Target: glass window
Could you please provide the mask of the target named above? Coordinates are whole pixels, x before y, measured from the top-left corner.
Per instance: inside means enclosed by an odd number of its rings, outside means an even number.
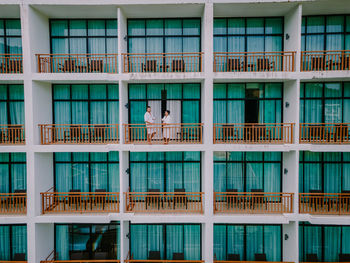
[[[0,54],[22,54],[22,49],[21,30],[21,26],[20,19],[0,19]]]
[[[254,261],[258,260],[255,255],[258,254],[266,254],[266,261],[281,261],[282,255],[282,225],[234,225],[214,224],[214,253],[217,260],[224,261]]]
[[[350,162],[343,153],[332,153],[310,152],[300,152],[299,178],[300,186],[300,193],[308,193],[312,190],[320,190],[324,193],[339,193],[350,190]]]
[[[299,249],[300,261],[307,261],[311,254],[313,254],[317,262],[337,262],[341,261],[339,255],[349,253],[350,235],[350,226],[324,225],[318,225],[306,223],[299,223],[299,238],[301,242],[299,244]]]
[[[135,260],[160,259],[173,260],[179,253],[184,260],[201,260],[201,224],[130,224],[130,250],[133,255]]]
[[[0,193],[13,193],[19,190],[26,190],[27,183],[26,168],[26,153],[0,153]]]
[[[201,186],[201,159],[200,152],[177,152],[167,153],[163,152],[151,153],[144,153],[130,152],[130,190],[133,192],[146,192],[150,189],[157,189],[161,192],[174,192],[175,189],[185,189],[186,192],[200,192]]]
[[[301,123],[348,123],[350,120],[350,85],[346,82],[331,82],[327,83],[302,83],[301,88],[301,99],[300,117]]]
[[[77,258],[91,259],[102,258],[107,260],[116,259],[120,259],[120,242],[119,238],[120,234],[120,228],[119,223],[113,223],[107,224],[96,224],[92,225],[88,224],[55,224],[55,250],[57,253],[57,260],[74,260]]]
[[[201,50],[200,43],[200,19],[128,19],[128,53],[163,53],[194,52],[198,52]]]
[[[72,54],[84,54],[88,53],[91,54],[96,53],[100,54],[117,53],[118,36],[117,31],[117,20],[113,19],[50,19],[51,31],[50,30],[51,39],[51,49],[53,54],[65,53]]]
[[[0,84],[0,124],[20,124],[24,125],[24,91],[23,84]]]
[[[231,83],[221,84],[214,83],[214,123],[282,123],[282,109],[283,87],[283,83]]]
[[[249,152],[240,153],[232,152],[214,152],[214,192],[225,192],[229,189],[234,189],[238,192],[250,192],[254,189],[261,189],[265,192],[280,192],[282,187],[282,153],[271,153]]]
[[[82,84],[84,85],[76,84],[71,85],[63,84],[55,84],[53,87],[53,101],[54,123],[59,124],[119,124],[119,89],[117,84]]]
[[[107,192],[119,192],[119,156],[118,152],[110,152],[108,153],[54,153],[54,160],[55,182],[55,190],[58,192],[68,192],[72,190],[79,190],[82,192],[94,192],[97,190],[104,190]]]
[[[21,260],[26,261],[27,259],[27,229],[26,225],[0,225],[0,260],[5,261],[11,261],[18,260],[19,257],[21,257]]]
[[[283,51],[283,18],[279,17],[273,17],[269,18],[214,18],[214,52],[253,52],[276,51]]]
[[[152,112],[156,119],[154,123],[161,123],[161,119],[163,116],[165,110],[169,109],[172,123],[199,123],[201,118],[200,119],[201,85],[198,83],[188,83],[184,84],[129,84],[129,123],[133,123],[144,124],[144,115],[146,111],[146,105],[151,106]]]
[[[302,51],[308,51],[331,50],[342,50],[347,49],[348,44],[348,40],[350,36],[348,28],[350,28],[350,21],[347,16],[341,15],[332,15],[328,16],[303,16],[302,35]]]

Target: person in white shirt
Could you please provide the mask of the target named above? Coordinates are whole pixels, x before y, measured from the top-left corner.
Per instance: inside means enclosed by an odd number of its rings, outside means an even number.
[[[164,144],[168,144],[170,139],[171,128],[170,127],[166,127],[171,123],[170,111],[168,110],[166,110],[162,119],[163,128],[163,132]]]
[[[156,132],[155,128],[153,127],[155,118],[151,112],[151,107],[149,106],[147,106],[147,108],[146,112],[144,116],[144,120],[146,124],[147,132],[147,140],[150,145],[152,140],[152,139]]]

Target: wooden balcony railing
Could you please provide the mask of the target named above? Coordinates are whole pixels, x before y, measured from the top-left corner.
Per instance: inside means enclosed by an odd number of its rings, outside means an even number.
[[[27,198],[27,194],[25,193],[0,193],[0,214],[26,214],[27,208],[26,202]]]
[[[293,262],[285,262],[269,261],[240,261],[224,260],[215,260],[212,262],[217,263],[295,263]]]
[[[214,72],[263,72],[267,71],[276,72],[278,71],[287,72],[295,71],[295,51],[284,51],[279,52],[214,52]]]
[[[75,259],[73,260],[43,260],[39,262],[44,263],[118,263],[122,262],[120,260],[112,259],[104,259],[100,260],[94,259],[88,260],[90,259],[81,259],[79,260]],[[11,262],[13,262],[12,260]],[[10,263],[9,261],[8,263]]]
[[[45,145],[50,144],[104,144],[119,143],[119,124],[41,124],[39,125],[41,132],[41,144]]]
[[[251,192],[214,192],[214,213],[263,213],[265,214],[270,213],[293,213],[293,193],[273,193]]]
[[[169,260],[158,260],[150,259],[144,260],[146,259],[138,260],[131,259],[127,259],[123,261],[126,263],[160,263],[203,263],[206,261],[202,260],[173,260],[175,259]]]
[[[170,72],[172,73],[177,72],[202,72],[202,52],[198,52],[194,53],[152,53],[144,54],[130,53],[122,54],[123,58],[123,73],[133,73]]]
[[[337,143],[339,144],[350,143],[350,133],[349,135],[350,127],[350,123],[337,123],[339,124],[331,123],[300,123],[300,143],[308,143],[329,144],[333,144]]]
[[[0,124],[0,144],[24,144],[25,142],[25,136],[24,129],[24,125],[8,124]]]
[[[346,215],[350,215],[350,193],[299,193],[299,213],[320,214],[329,214]]]
[[[350,70],[350,50],[341,50],[337,51],[301,51],[301,71],[323,71],[346,70]]]
[[[91,213],[95,212],[100,213],[104,212],[109,213],[115,213],[119,212],[119,193],[115,192],[95,191],[97,192],[85,192],[73,191],[65,193],[63,192],[52,192],[53,188],[48,191],[41,194],[42,200],[42,214],[51,213]]]
[[[198,144],[202,143],[202,132],[203,124],[201,123],[190,124],[184,123],[178,124],[169,124],[165,126],[161,124],[155,124],[146,126],[145,124],[124,124],[125,139],[125,143],[130,144],[147,144],[147,132],[151,133],[156,132],[152,139],[151,143],[164,143],[164,136],[169,137],[169,144]]]
[[[38,73],[117,73],[117,54],[37,54]]]
[[[0,54],[0,74],[19,74],[23,73],[23,67],[22,58],[22,54]]]
[[[150,213],[148,212],[163,213],[186,212],[193,213],[203,213],[203,192],[126,192],[125,195],[126,208],[126,212],[141,212]]]
[[[214,124],[214,143],[238,143],[236,144],[245,143],[259,143],[288,144],[293,143],[293,137],[294,123],[265,124],[252,124],[254,123],[236,124],[237,123],[231,124],[227,123],[225,124]]]

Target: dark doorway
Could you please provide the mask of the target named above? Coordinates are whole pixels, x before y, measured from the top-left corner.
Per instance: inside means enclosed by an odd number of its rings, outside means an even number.
[[[245,123],[258,123],[259,121],[259,89],[246,89],[245,94],[246,98],[245,109]]]

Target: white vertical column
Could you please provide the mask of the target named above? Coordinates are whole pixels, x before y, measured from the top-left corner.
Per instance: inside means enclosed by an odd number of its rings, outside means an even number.
[[[203,84],[202,93],[202,105],[201,109],[204,126],[203,136],[204,134],[203,143],[208,146],[213,145],[213,14],[213,3],[206,3],[204,10],[202,26],[202,49],[204,53],[204,67],[205,79]]]
[[[122,263],[125,259],[127,259],[129,252],[129,242],[130,242],[128,237],[130,237],[129,228],[129,221],[124,221],[124,220],[120,222],[120,232],[121,240],[120,238],[121,244],[121,257],[120,259]]]
[[[298,227],[298,222],[291,222],[288,224],[284,224],[282,228],[283,228],[282,233],[282,241],[283,253],[283,257],[282,261],[291,262],[297,262],[299,261],[298,248],[299,244]]]
[[[127,52],[127,43],[126,39],[127,31],[127,21],[125,16],[121,8],[118,8],[118,66],[119,64],[118,70],[118,74],[123,73],[123,65],[122,54]]]
[[[284,30],[285,34],[284,41],[284,50],[287,51],[296,51],[295,64],[296,68],[296,72],[300,72],[300,62],[301,40],[301,34],[302,12],[302,6],[303,5],[299,4],[289,12],[286,14],[285,19],[285,23]],[[288,35],[290,37],[287,37],[287,33]]]
[[[213,22],[214,12],[213,3],[207,2],[205,5],[202,22],[202,49],[204,53],[204,73],[205,78],[202,90],[202,116],[204,125],[203,136],[203,142],[206,147],[202,157],[203,157],[202,182],[202,190],[204,193],[204,211],[206,220],[202,227],[203,228],[202,235],[202,259],[206,262],[213,262],[213,223],[212,219],[213,215],[213,153],[212,149],[213,141]]]
[[[283,186],[282,191],[286,193],[292,193],[294,194],[293,203],[293,212],[296,213],[298,212],[298,174],[299,164],[298,166],[299,155],[297,151],[292,151],[290,152],[284,152],[283,155],[283,169],[282,176]]]
[[[294,123],[293,137],[294,143],[299,143],[299,122],[300,100],[299,101],[300,94],[300,88],[299,81],[297,80],[292,80],[284,82],[283,109],[283,118],[284,118],[283,122],[286,123]]]
[[[123,124],[127,124],[128,122],[128,110],[126,107],[126,106],[128,103],[128,83],[124,81],[119,81],[119,113],[120,119],[119,117],[120,129],[120,143],[123,144],[124,144],[125,138],[125,132]]]

